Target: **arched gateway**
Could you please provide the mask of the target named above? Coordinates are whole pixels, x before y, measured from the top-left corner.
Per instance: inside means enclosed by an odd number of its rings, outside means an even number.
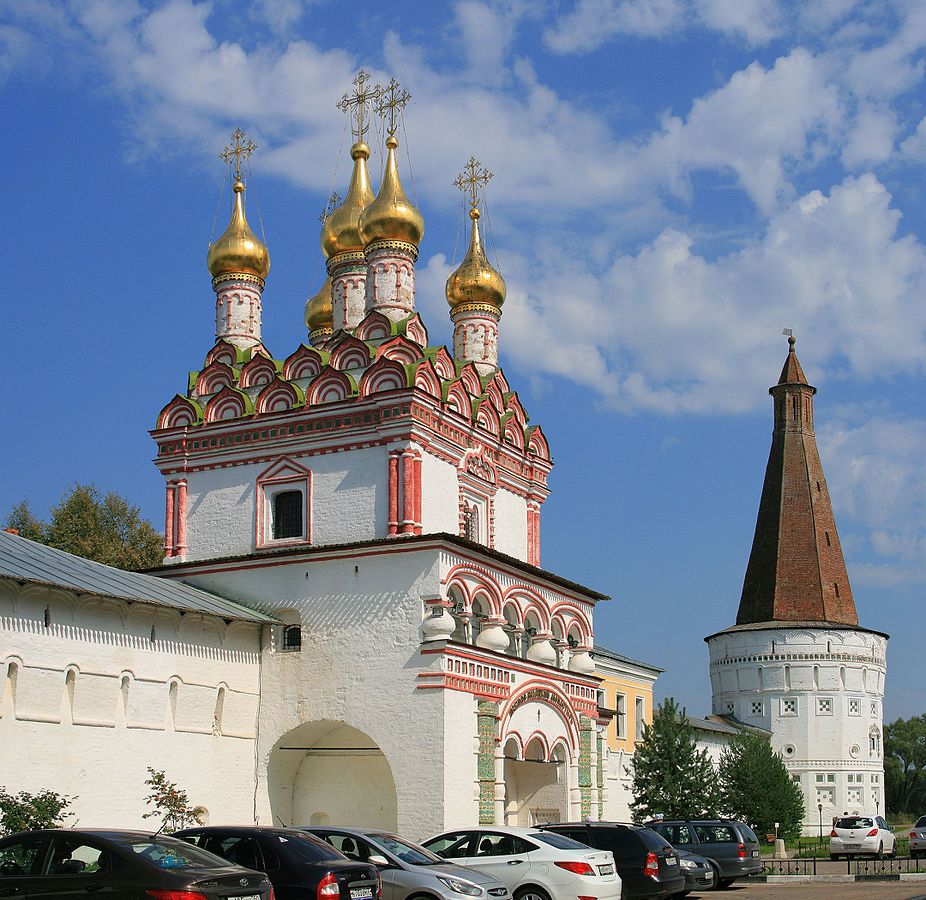
[[[374,741],[361,731],[342,722],[322,720],[303,724],[290,731],[276,743],[270,755],[267,774],[269,796],[274,823],[288,825],[332,824],[361,826],[395,830],[397,826],[397,795],[391,767],[382,751]]]

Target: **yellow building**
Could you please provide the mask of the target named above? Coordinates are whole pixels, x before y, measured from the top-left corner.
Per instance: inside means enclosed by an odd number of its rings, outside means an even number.
[[[631,798],[632,762],[635,745],[642,737],[644,725],[652,722],[653,710],[653,687],[657,677],[665,670],[596,645],[594,649],[595,673],[601,680],[599,687],[599,707],[604,734],[604,818],[617,821],[630,821],[629,805]]]

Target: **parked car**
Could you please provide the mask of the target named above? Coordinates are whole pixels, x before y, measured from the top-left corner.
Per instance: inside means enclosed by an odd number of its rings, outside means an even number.
[[[685,879],[685,885],[684,890],[672,896],[681,898],[694,891],[703,891],[710,890],[716,886],[717,881],[714,869],[709,860],[704,857],[680,848],[675,848],[679,858],[680,869]]]
[[[917,858],[926,853],[926,816],[922,816],[916,822],[909,834],[909,850],[912,858]]]
[[[568,823],[545,824],[542,830],[560,834],[599,850],[608,850],[613,854],[618,874],[622,883],[622,898],[667,898],[683,890],[685,882],[675,850],[663,837],[651,830],[637,825],[608,822]]]
[[[226,860],[167,835],[136,831],[57,829],[23,832],[0,840],[0,897],[17,896],[55,900],[65,897],[101,896],[114,900],[187,897],[205,900],[273,900],[273,890],[266,875],[253,869],[230,864]]]
[[[403,900],[424,894],[449,900],[460,900],[460,895],[487,900],[511,900],[509,889],[495,878],[477,870],[449,863],[427,849],[388,832],[353,828],[325,826],[308,826],[301,829],[328,842],[348,858],[377,865],[382,882],[383,900]]]
[[[660,834],[675,847],[693,852],[707,859],[714,868],[717,887],[724,888],[740,878],[761,873],[760,847],[758,839],[750,827],[742,822],[726,819],[700,819],[696,820],[664,820],[648,822],[647,826]]]
[[[834,821],[830,836],[830,859],[835,860],[843,856],[851,858],[857,855],[865,854],[880,858],[885,855],[896,856],[896,839],[883,817],[876,815],[852,815],[839,817]]]
[[[555,900],[576,896],[598,900],[617,900],[621,895],[621,879],[617,875],[612,852],[594,850],[569,838],[536,828],[509,826],[482,826],[446,832],[422,842],[424,846],[443,858],[495,877],[510,890],[515,900]]]
[[[373,864],[349,860],[332,846],[314,836],[292,828],[233,826],[210,826],[184,829],[175,834],[180,838],[232,862],[265,872],[272,883],[276,900],[304,900],[307,896],[320,900],[381,900],[381,889],[378,871]]]

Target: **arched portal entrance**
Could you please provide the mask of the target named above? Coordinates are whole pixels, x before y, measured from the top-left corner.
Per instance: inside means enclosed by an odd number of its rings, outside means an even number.
[[[331,824],[372,827],[393,830],[397,829],[397,795],[391,768],[381,749],[368,735],[342,722],[316,721],[298,726],[278,741],[271,752],[268,767],[268,789],[274,825],[314,825]]]
[[[539,737],[534,737],[523,750],[523,756],[518,757],[519,748],[517,740],[511,737],[504,746],[505,811],[505,824],[528,826],[554,821],[562,821],[568,818],[569,776],[569,763],[566,749],[562,743],[558,743],[552,752],[548,752],[544,741]]]

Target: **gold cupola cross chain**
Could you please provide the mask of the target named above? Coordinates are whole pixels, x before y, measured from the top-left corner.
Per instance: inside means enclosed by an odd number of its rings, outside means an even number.
[[[470,195],[470,204],[472,209],[477,208],[479,192],[488,182],[493,177],[493,173],[486,169],[475,157],[471,157],[464,167],[464,171],[454,180],[453,185],[461,191]]]
[[[378,84],[369,89],[366,84],[370,78],[369,73],[361,69],[353,82],[355,89],[353,93],[345,93],[342,98],[337,104],[337,108],[343,112],[353,117],[352,132],[356,142],[362,142],[369,128],[367,113],[367,104],[373,105],[378,101],[384,89]]]
[[[247,161],[257,148],[255,143],[246,138],[246,133],[237,127],[232,136],[232,142],[225,147],[219,156],[227,165],[234,160],[235,181],[241,181],[242,160]]]

